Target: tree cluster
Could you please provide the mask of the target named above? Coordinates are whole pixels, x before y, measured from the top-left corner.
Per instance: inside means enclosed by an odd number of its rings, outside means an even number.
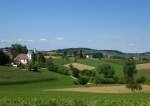
[[[11,53],[14,59],[17,55],[18,55],[22,53],[26,54],[28,51],[27,47],[20,44],[12,44],[11,47]]]
[[[57,72],[58,73],[66,75],[69,75],[69,69],[64,67],[65,66],[59,66],[54,63],[52,59],[47,59],[46,62],[46,66],[49,71]]]
[[[28,70],[31,71],[38,72],[38,69],[41,68],[45,68],[46,66],[46,60],[44,56],[40,53],[34,53],[33,51],[32,55],[32,59],[31,62],[28,63]]]
[[[115,70],[108,64],[104,64],[102,65],[98,68],[97,73],[94,80],[95,84],[113,84],[118,82],[118,77],[115,77]]]
[[[139,78],[136,78],[136,72],[137,74],[136,65],[133,59],[128,59],[125,64],[124,67],[124,76],[127,86],[127,88],[131,89],[131,91],[142,90],[142,85],[140,85],[146,81],[146,78],[143,76]]]
[[[9,56],[5,54],[1,49],[0,51],[0,65],[5,65],[9,63],[11,62],[9,61],[11,61]]]

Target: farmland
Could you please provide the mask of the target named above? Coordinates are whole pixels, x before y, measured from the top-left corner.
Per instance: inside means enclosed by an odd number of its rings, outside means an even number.
[[[126,62],[123,60],[92,60],[88,59],[90,60],[86,59],[87,60],[82,59],[80,61],[79,59],[77,63],[83,64],[86,65],[92,66],[96,68],[97,68],[104,64],[110,64],[108,65],[112,66],[115,70],[116,77],[117,76],[121,78],[123,77],[123,64]],[[149,67],[149,63],[145,63],[145,64],[141,64],[145,66],[146,65],[146,67],[141,66],[143,67],[141,68],[137,68],[138,70],[137,76],[142,76],[140,75],[144,76],[149,79],[150,77],[150,73],[148,71],[144,71],[145,68]],[[55,59],[54,62],[59,65],[65,65],[74,63],[72,59],[68,60],[59,59]],[[137,64],[138,67],[140,64]]]
[[[149,94],[99,94],[85,93],[81,93],[63,92],[51,92],[47,93],[39,93],[33,94],[32,92],[29,96],[29,94],[15,94],[15,97],[13,94],[8,96],[1,96],[0,101],[0,106],[149,106],[150,104],[149,100],[150,102]]]
[[[147,63],[143,64],[138,64],[137,67],[138,70],[143,70],[149,72],[150,72],[150,63]]]
[[[53,72],[49,71],[46,69],[40,69],[40,72],[36,73],[37,72],[27,72],[29,71],[14,68],[5,66],[0,66],[0,74],[1,78],[0,79],[1,83],[7,83],[7,85],[0,85],[0,106],[34,106],[32,105],[39,106],[149,106],[150,104],[150,98],[149,86],[144,87],[144,89],[148,89],[148,91],[144,93],[140,92],[135,93],[127,92],[116,93],[114,92],[120,88],[116,86],[124,87],[124,85],[101,85],[92,89],[90,88],[92,87],[84,87],[84,88],[78,85],[74,85],[73,80],[70,76],[68,76]],[[122,68],[124,67],[120,64],[101,60],[79,60],[78,63],[92,66],[97,68],[103,64],[110,64],[116,71],[116,75],[120,77],[124,76],[123,75]],[[72,59],[68,61],[66,60],[58,59],[54,61],[59,65],[63,65],[73,63]],[[146,73],[145,71],[141,70],[138,74],[146,75],[147,79],[150,75],[150,74]],[[101,89],[105,89],[109,86],[112,92],[108,93],[104,92],[101,92],[104,90]],[[95,91],[95,92],[90,92],[90,90]],[[100,92],[96,92],[97,89]],[[27,81],[29,83],[24,83]],[[72,92],[72,91],[76,91],[77,92]],[[127,88],[123,88],[123,90],[125,89]]]

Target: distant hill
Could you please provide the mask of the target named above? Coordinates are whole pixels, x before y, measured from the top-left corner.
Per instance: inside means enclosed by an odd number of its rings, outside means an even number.
[[[150,52],[140,53],[127,53],[116,50],[100,50],[88,48],[67,48],[63,49],[59,49],[50,51],[50,52],[54,52],[62,54],[62,53],[67,52],[69,54],[73,54],[74,51],[78,51],[82,50],[85,54],[96,53],[100,53],[98,52],[105,54],[103,55],[112,56],[124,56],[122,57],[126,56],[124,57],[137,56],[150,56]]]
[[[68,48],[64,49],[59,49],[51,51],[52,52],[61,53],[68,52],[66,53],[71,54],[75,51],[79,51],[82,50],[83,52],[87,54],[90,53],[99,53],[100,52],[104,54],[111,55],[123,55],[124,53],[120,51],[114,50],[99,50],[88,48]]]

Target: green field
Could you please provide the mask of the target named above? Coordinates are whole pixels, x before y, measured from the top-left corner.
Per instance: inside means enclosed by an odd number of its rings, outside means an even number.
[[[70,76],[63,75],[53,72],[47,71],[47,69],[41,69],[39,73],[31,72],[29,72],[25,70],[16,69],[16,68],[0,66],[0,80],[1,84],[7,83],[6,84],[8,85],[0,85],[0,106],[150,106],[150,93],[140,93],[118,94],[109,94],[87,93],[82,93],[68,92],[64,92],[48,91],[48,89],[53,89],[68,88],[79,87],[76,85],[74,85],[73,80]],[[99,65],[106,64],[106,63],[111,65],[116,71],[116,75],[120,77],[123,77],[122,66],[123,65],[115,63],[106,61],[94,60],[79,60],[78,62],[83,64],[90,65],[95,67],[99,67]],[[60,62],[59,59],[54,62],[58,64],[59,65],[63,65],[67,63],[72,63],[72,61],[60,60]],[[145,75],[149,78],[150,74],[140,70],[139,74]]]
[[[0,66],[0,82],[1,86],[3,84],[9,84],[24,83],[37,82],[41,81],[56,80],[56,78],[49,75],[50,74],[45,73],[45,70],[41,70],[39,73],[35,72],[31,72],[26,70],[19,69],[12,67]]]
[[[0,71],[1,76],[4,76],[0,78],[1,82],[4,81],[3,83],[7,82],[6,83],[7,85],[1,84],[0,87],[0,92],[17,91],[41,91],[45,89],[53,88],[57,88],[72,87],[74,86],[73,81],[69,76],[62,75],[54,72],[48,71],[46,70],[48,69],[42,69],[41,68],[40,73],[31,72],[23,70],[16,69],[8,67],[4,67],[0,66],[1,70]],[[5,77],[6,75],[10,77]],[[47,80],[45,82],[45,79],[49,79]],[[26,82],[27,82],[28,80],[28,83],[23,83]],[[15,82],[19,82],[19,84],[17,83]],[[7,84],[9,82],[10,84]]]
[[[2,96],[0,98],[0,106],[149,106],[150,104],[150,94],[100,94],[84,93],[60,92],[38,92],[35,94],[36,93],[24,94],[13,94],[13,93],[8,95]]]

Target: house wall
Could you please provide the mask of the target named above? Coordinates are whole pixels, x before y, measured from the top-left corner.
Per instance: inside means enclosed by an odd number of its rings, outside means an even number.
[[[27,54],[27,55],[30,61],[32,58],[32,54]]]
[[[23,64],[27,64],[28,61],[26,60],[21,60],[20,62]]]

